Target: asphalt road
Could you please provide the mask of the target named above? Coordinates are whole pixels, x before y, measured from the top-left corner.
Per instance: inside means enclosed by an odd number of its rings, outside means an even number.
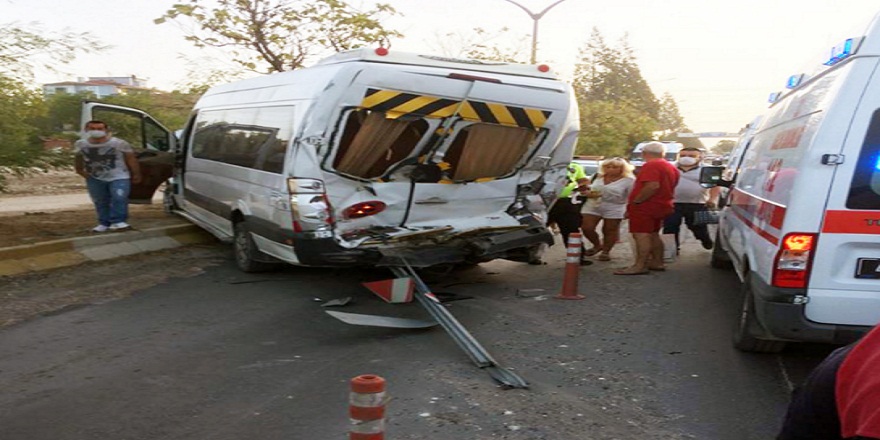
[[[447,302],[449,309],[501,364],[531,382],[529,390],[502,390],[467,358],[441,329],[407,330],[348,326],[323,313],[321,301],[351,296],[353,302],[338,311],[426,318],[418,305],[386,305],[357,284],[385,277],[381,271],[287,268],[276,273],[252,275],[238,273],[227,256],[228,249],[218,244],[210,257],[222,256],[220,265],[205,265],[202,273],[136,286],[134,293],[119,299],[63,309],[0,330],[0,437],[11,440],[174,439],[346,439],[348,379],[363,373],[386,377],[390,396],[386,439],[696,439],[743,440],[772,438],[778,428],[791,390],[833,347],[817,345],[796,346],[780,355],[753,355],[737,352],[728,343],[736,315],[738,282],[732,272],[709,269],[706,252],[691,245],[684,248],[684,257],[666,271],[645,276],[615,277],[610,271],[626,262],[597,263],[581,271],[582,302],[552,299],[561,284],[563,249],[553,249],[548,266],[533,266],[501,261],[447,274],[434,274],[424,277],[436,292],[456,293],[460,300]],[[84,280],[117,277],[119,286],[131,284],[132,274],[90,265],[76,271]],[[141,264],[143,271],[162,271],[161,260]],[[31,286],[35,293],[54,275],[49,273]],[[68,293],[89,292],[89,282]],[[15,288],[28,289],[27,281]]]

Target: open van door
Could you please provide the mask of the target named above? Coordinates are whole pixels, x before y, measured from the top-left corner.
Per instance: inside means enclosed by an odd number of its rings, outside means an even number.
[[[82,106],[81,121],[100,120],[106,122],[113,136],[126,141],[132,145],[141,169],[142,181],[138,184],[131,184],[130,203],[139,204],[150,204],[154,194],[158,187],[172,177],[174,168],[176,139],[173,133],[149,115],[139,110],[125,107],[86,101]]]

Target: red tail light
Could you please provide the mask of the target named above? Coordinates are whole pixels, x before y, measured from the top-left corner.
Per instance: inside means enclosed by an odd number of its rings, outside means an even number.
[[[812,256],[816,245],[817,235],[812,233],[789,233],[783,239],[781,248],[778,252],[775,259],[772,276],[772,283],[773,287],[792,288],[806,288],[810,273]]]
[[[325,191],[324,183],[318,179],[302,178],[289,178],[287,181],[290,194],[290,204],[292,216],[292,225],[295,232],[317,231],[326,230],[334,225],[335,221],[332,207]]]
[[[540,65],[536,68],[541,72],[548,72],[550,71],[550,67],[548,65],[544,64]]]
[[[375,215],[385,210],[386,204],[380,201],[370,201],[366,202],[358,203],[343,210],[343,216],[349,219],[360,218]]]

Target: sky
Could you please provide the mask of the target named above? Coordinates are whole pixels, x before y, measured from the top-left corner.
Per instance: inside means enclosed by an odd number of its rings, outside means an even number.
[[[594,26],[611,46],[626,36],[644,77],[658,97],[668,92],[674,97],[689,128],[697,132],[736,132],[765,110],[769,94],[783,89],[788,76],[806,71],[805,66],[847,38],[860,23],[865,23],[880,10],[877,0],[565,0],[548,11],[539,21],[537,62],[550,65],[563,79],[570,80],[579,50],[586,43]],[[79,56],[71,65],[61,66],[62,73],[37,72],[37,83],[49,83],[93,76],[132,76],[148,79],[148,86],[166,90],[178,89],[197,77],[193,65],[224,65],[222,52],[199,50],[183,39],[183,31],[173,24],[156,25],[152,22],[178,0],[0,0],[0,24],[36,25],[47,31],[88,32],[113,48],[99,54]],[[504,0],[384,0],[402,14],[385,20],[382,25],[402,32],[406,37],[392,43],[391,50],[440,54],[449,44],[448,34],[468,36],[478,27],[493,33],[506,26],[512,39],[497,42],[502,45],[520,47],[526,60],[530,51],[533,20],[525,11]],[[537,14],[556,0],[515,0]],[[368,0],[347,0],[352,5],[368,8],[375,2]]]

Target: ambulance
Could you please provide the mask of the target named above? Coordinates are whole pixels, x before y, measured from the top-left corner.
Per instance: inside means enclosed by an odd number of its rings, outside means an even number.
[[[720,217],[711,264],[715,267],[733,266],[742,282],[742,300],[733,344],[740,350],[755,352],[779,352],[790,342],[815,342],[845,344],[858,338],[880,321],[880,22],[877,17],[855,34],[844,37],[838,45],[823,50],[810,72],[799,72],[788,79],[785,92],[772,95],[769,109],[742,137],[726,175],[718,168],[706,170],[700,180],[707,186],[718,184],[729,187]]]
[[[168,178],[165,206],[232,245],[238,268],[250,272],[272,268],[279,263],[307,266],[361,266],[380,265],[421,267],[490,261],[497,258],[534,263],[553,238],[545,226],[547,210],[562,185],[578,134],[578,112],[571,87],[545,65],[525,65],[389,51],[383,48],[347,51],[322,60],[313,67],[248,79],[211,88],[200,98],[179,138],[154,118],[139,110],[92,102],[83,106],[83,120],[106,120],[118,135],[137,146],[145,181],[132,190],[136,198],[149,199],[156,187]]]

